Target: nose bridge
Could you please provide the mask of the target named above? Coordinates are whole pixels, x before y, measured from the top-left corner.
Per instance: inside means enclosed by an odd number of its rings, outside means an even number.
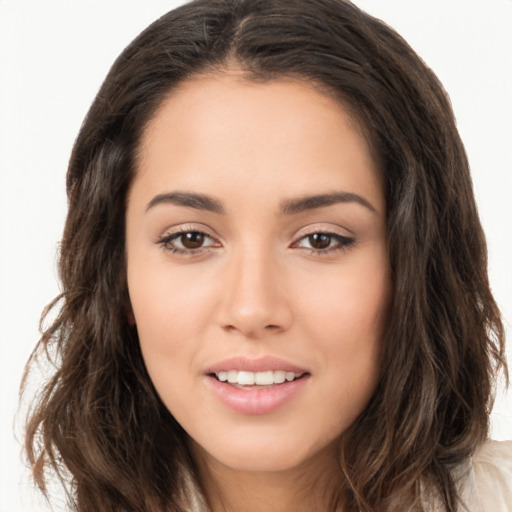
[[[288,328],[291,318],[291,313],[283,291],[283,277],[278,260],[271,250],[253,243],[246,243],[233,253],[228,264],[226,284],[221,321],[224,328],[237,331],[247,336],[257,336],[269,331],[279,331]]]

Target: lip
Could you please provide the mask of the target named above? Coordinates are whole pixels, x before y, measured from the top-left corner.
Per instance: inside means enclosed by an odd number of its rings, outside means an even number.
[[[311,376],[307,370],[278,358],[267,356],[262,358],[254,359],[235,357],[219,362],[208,368],[205,376],[207,387],[217,399],[230,409],[238,413],[249,415],[260,415],[269,414],[280,409],[302,392],[307,386]],[[260,372],[274,370],[293,372],[302,376],[294,381],[277,384],[267,388],[237,388],[225,382],[220,382],[213,374],[223,371],[233,370],[234,369],[243,371]]]
[[[206,369],[205,373],[210,374],[217,373],[221,371],[225,371],[234,370],[256,372],[273,371],[279,371],[292,372],[299,374],[309,373],[307,369],[297,366],[277,357],[269,356],[253,359],[238,356],[240,357],[233,357],[214,364]]]

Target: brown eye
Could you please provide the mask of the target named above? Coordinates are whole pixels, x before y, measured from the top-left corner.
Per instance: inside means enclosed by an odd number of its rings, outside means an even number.
[[[332,236],[328,234],[324,233],[315,233],[308,236],[308,241],[312,249],[320,250],[327,249],[330,245],[332,241]]]
[[[197,249],[202,247],[205,241],[205,234],[200,232],[188,232],[180,235],[180,240],[183,247],[187,249]]]
[[[166,250],[175,254],[198,254],[205,250],[218,246],[215,240],[207,234],[199,231],[184,231],[167,235],[156,241]]]
[[[329,232],[324,232],[320,231],[315,233],[311,233],[302,237],[292,245],[293,247],[307,249],[311,252],[317,254],[329,254],[348,249],[355,243],[355,239],[338,234]]]

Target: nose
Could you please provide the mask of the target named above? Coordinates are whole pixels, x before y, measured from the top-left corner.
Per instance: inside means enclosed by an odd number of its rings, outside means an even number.
[[[221,303],[219,314],[219,322],[222,328],[229,332],[240,334],[247,338],[261,338],[267,335],[279,333],[289,329],[293,320],[290,300],[287,294],[285,279],[283,269],[269,251],[247,251],[234,256],[228,264],[223,277],[223,285]]]

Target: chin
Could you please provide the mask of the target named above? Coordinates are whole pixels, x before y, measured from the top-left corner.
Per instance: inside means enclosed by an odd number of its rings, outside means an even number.
[[[335,439],[313,440],[294,436],[289,433],[278,435],[263,431],[250,436],[245,433],[231,433],[231,435],[216,437],[210,436],[208,440],[201,444],[192,438],[192,444],[194,455],[202,459],[206,459],[211,462],[215,461],[220,464],[236,471],[259,472],[275,472],[295,469],[317,457],[332,457],[335,452]]]

